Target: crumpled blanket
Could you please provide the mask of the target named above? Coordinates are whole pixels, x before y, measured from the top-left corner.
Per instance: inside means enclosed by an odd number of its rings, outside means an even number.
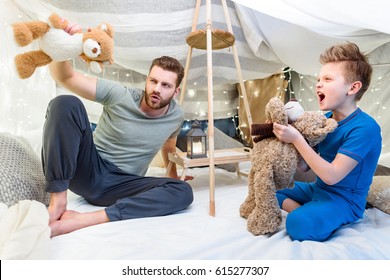
[[[33,200],[23,200],[8,208],[5,204],[0,203],[0,259],[6,260],[7,259],[11,260],[20,259],[49,259],[51,241],[50,237],[51,231],[49,225],[49,217],[47,209],[43,203]]]

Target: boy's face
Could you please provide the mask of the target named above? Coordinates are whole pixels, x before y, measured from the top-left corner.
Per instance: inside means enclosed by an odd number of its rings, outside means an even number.
[[[168,105],[173,98],[176,97],[179,92],[179,88],[176,88],[177,74],[173,72],[165,70],[155,65],[151,70],[147,78],[145,88],[145,100],[147,105],[152,109],[160,109]]]
[[[323,65],[319,74],[318,79],[316,86],[316,92],[318,99],[320,110],[324,111],[341,109],[345,102],[348,97],[347,94],[352,84],[346,84],[344,73],[345,73],[345,62],[331,62]]]

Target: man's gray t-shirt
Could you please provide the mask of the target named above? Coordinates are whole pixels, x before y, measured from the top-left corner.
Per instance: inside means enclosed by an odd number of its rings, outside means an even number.
[[[149,165],[167,139],[178,135],[184,118],[184,114],[182,110],[174,100],[170,102],[168,111],[164,116],[156,118],[151,118],[145,115],[140,109],[140,103],[144,94],[143,90],[128,88],[117,83],[101,79],[98,79],[97,83],[96,98],[96,102],[103,104],[103,111],[96,128],[94,132],[94,142],[99,153],[104,159],[108,160],[115,165],[128,174],[145,175]]]

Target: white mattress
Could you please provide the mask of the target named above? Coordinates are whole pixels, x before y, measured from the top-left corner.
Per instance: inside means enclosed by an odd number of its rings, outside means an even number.
[[[305,260],[368,259],[385,260],[390,259],[390,216],[376,209],[367,209],[362,220],[356,223],[344,226],[337,231],[330,240],[323,242],[303,241],[305,242],[292,241],[286,233],[284,225],[286,213],[283,213],[283,223],[274,235],[254,236],[246,230],[246,220],[240,217],[238,209],[247,194],[247,177],[238,178],[236,174],[220,169],[216,169],[216,190],[215,194],[216,206],[216,217],[209,216],[209,175],[208,168],[195,168],[190,171],[195,177],[191,183],[194,190],[194,202],[187,210],[169,216],[128,220],[103,224],[82,229],[72,233],[52,238],[50,259],[64,260],[73,259],[94,260],[98,259],[127,260],[253,260],[257,259],[278,260],[290,260],[294,259]],[[70,192],[68,208],[78,211],[93,211],[101,208],[87,204],[85,200]],[[163,175],[163,170],[157,168],[150,168],[149,175]]]

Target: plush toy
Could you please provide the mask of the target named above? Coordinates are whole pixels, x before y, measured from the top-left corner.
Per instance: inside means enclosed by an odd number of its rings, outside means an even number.
[[[388,214],[390,214],[390,176],[386,176],[385,175],[381,176],[374,176],[373,179],[367,198],[367,202],[373,207],[377,208],[382,211]]]
[[[284,106],[285,109],[288,117],[288,122],[291,123],[297,120],[297,118],[303,114],[304,113],[304,109],[296,99],[290,99]]]
[[[39,39],[39,50],[31,51],[19,54],[15,58],[15,63],[17,72],[20,78],[24,79],[30,77],[34,72],[37,67],[45,66],[53,61],[63,61],[80,56],[87,62],[91,70],[96,73],[102,72],[105,64],[113,64],[113,49],[114,51],[113,28],[108,24],[100,24],[98,27],[90,29],[86,32],[80,32],[72,35],[64,31],[70,22],[53,13],[49,18],[49,23],[41,21],[23,22],[13,24],[13,30],[16,43],[20,46],[26,46],[33,42],[34,39]]]
[[[281,107],[278,109],[282,109],[285,113],[287,116],[287,123],[291,124],[292,122],[296,121],[298,117],[302,115],[304,113],[304,109],[296,99],[291,99],[285,104],[283,110]],[[257,136],[253,139],[253,142],[258,142],[263,139],[273,136],[274,136],[273,131],[272,133],[273,128],[273,124],[269,120],[267,123],[261,124],[253,124],[251,128],[251,135]],[[276,110],[272,112],[269,113],[276,114],[280,114]],[[273,119],[271,116],[269,119]]]
[[[278,98],[274,96],[267,104],[265,110],[267,121],[266,125],[252,124],[252,135],[257,135],[253,140],[254,144],[251,157],[251,169],[249,174],[248,189],[248,194],[246,200],[240,205],[240,215],[247,219],[247,228],[252,234],[257,235],[276,232],[282,220],[281,212],[275,194],[276,190],[293,186],[293,177],[297,167],[300,156],[294,145],[279,141],[272,133],[272,123],[275,122],[284,125],[288,125],[288,118],[287,111],[282,101]],[[318,112],[306,111],[291,124],[303,135],[311,147],[314,147],[324,139],[328,133],[332,132],[337,126],[337,122],[332,119],[328,119],[322,114]]]

